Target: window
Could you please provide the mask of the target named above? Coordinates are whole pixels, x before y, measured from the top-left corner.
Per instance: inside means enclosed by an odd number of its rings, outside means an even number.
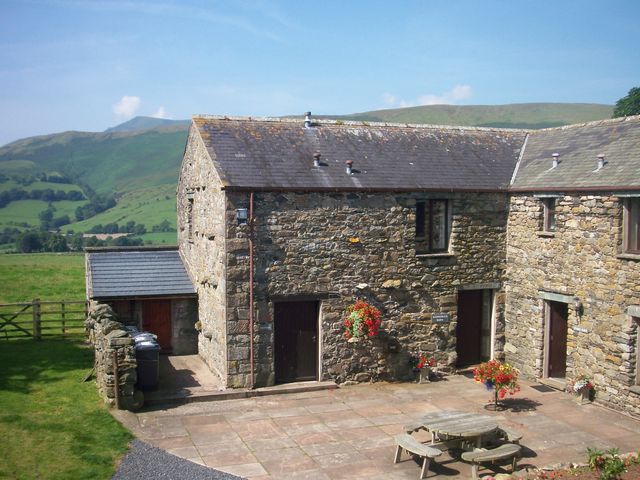
[[[624,215],[624,250],[628,253],[640,254],[640,198],[628,198],[625,204]]]
[[[556,203],[556,198],[542,198],[543,208],[543,226],[542,230],[545,232],[555,232],[556,228],[556,217],[555,213]]]
[[[187,218],[186,220],[187,238],[191,242],[193,239],[193,216],[194,200],[193,195],[187,194],[187,203],[186,208]]]
[[[417,245],[415,250],[419,253],[432,253],[447,252],[449,247],[449,241],[451,226],[451,219],[450,204],[449,200],[443,199],[431,199],[429,200],[416,202],[416,239]]]

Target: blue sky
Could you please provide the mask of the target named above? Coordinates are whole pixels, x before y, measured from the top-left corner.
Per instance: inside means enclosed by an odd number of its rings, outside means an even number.
[[[410,0],[402,1],[310,0],[178,1],[0,0],[0,145],[22,137],[68,130],[100,131],[140,114],[182,119],[197,113],[268,116],[299,114],[307,110],[317,114],[344,114],[377,109],[438,103],[469,104],[499,104],[533,102],[576,102],[612,104],[634,86],[640,86],[640,1],[605,1],[496,1]]]

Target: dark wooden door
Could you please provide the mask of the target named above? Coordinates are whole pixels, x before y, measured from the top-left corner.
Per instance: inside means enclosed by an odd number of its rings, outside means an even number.
[[[481,361],[482,316],[483,296],[483,290],[458,291],[458,305],[456,335],[457,341],[456,351],[457,353],[457,366],[463,366],[475,364]]]
[[[297,381],[314,380],[318,379],[317,368],[317,361],[318,351],[317,347],[318,311],[318,302],[312,301],[302,302],[282,302],[274,304],[274,353],[276,382],[281,383]]]
[[[153,333],[157,336],[157,340],[163,351],[170,351],[172,347],[171,340],[172,340],[171,329],[171,300],[146,300],[142,302],[142,326],[143,330]]]
[[[550,323],[549,330],[549,349],[548,376],[555,378],[564,378],[566,375],[567,329],[568,307],[567,303],[549,301],[549,319]]]

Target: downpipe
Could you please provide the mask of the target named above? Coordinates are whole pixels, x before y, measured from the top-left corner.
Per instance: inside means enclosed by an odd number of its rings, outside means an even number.
[[[249,275],[249,331],[250,343],[249,352],[250,370],[249,389],[255,389],[254,358],[254,233],[254,191],[250,192],[249,205],[249,266],[250,270]]]

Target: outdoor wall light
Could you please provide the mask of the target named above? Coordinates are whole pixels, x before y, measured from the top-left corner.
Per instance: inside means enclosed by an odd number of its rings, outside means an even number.
[[[236,211],[236,216],[238,224],[246,224],[248,219],[248,212],[247,208],[238,208]]]
[[[578,316],[582,316],[583,310],[583,305],[579,298],[577,296],[573,298],[573,306],[575,311]]]

